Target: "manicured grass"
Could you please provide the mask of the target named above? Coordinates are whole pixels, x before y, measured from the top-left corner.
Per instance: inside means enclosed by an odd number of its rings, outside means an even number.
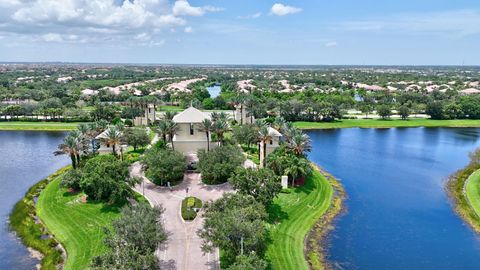
[[[479,217],[480,215],[480,170],[476,170],[472,175],[471,174],[467,180],[466,187],[466,194],[469,202],[473,209]]]
[[[43,256],[41,263],[41,269],[46,270],[56,270],[58,264],[63,262],[61,251],[57,249],[58,243],[54,238],[42,238],[46,230],[43,224],[36,222],[35,217],[36,215],[35,200],[43,189],[48,185],[48,183],[64,172],[68,167],[56,172],[47,178],[39,182],[30,188],[25,195],[15,206],[10,216],[10,227],[17,235],[25,245],[39,251]]]
[[[67,258],[64,269],[66,270],[77,269],[87,269],[93,257],[101,254],[107,249],[103,243],[104,237],[104,232],[103,228],[110,226],[113,219],[119,217],[119,207],[106,205],[102,203],[82,202],[83,193],[72,194],[67,192],[67,190],[59,186],[60,178],[58,177],[49,184],[42,192],[39,198],[37,206],[37,214],[45,224],[47,228],[62,244],[67,252]]]
[[[395,119],[388,120],[376,119],[348,119],[332,122],[295,122],[294,124],[297,128],[304,129],[321,129],[344,128],[360,127],[361,128],[379,128],[402,127],[480,127],[480,120],[438,120],[418,118],[412,118],[407,120]]]
[[[80,123],[76,122],[71,123],[57,122],[19,122],[13,121],[11,122],[0,122],[0,130],[28,131],[68,131],[75,130]]]
[[[305,245],[305,238],[319,219],[324,215],[330,206],[333,194],[333,189],[329,182],[321,174],[318,170],[314,170],[312,176],[307,179],[305,185],[295,189],[289,193],[282,193],[274,200],[274,204],[269,208],[269,212],[271,219],[269,226],[271,241],[268,247],[266,256],[271,261],[273,269],[296,270],[305,269],[309,268],[304,255]]]
[[[178,106],[172,106],[167,105],[163,106],[160,106],[159,112],[160,111],[170,111],[179,112],[184,110],[182,107]]]
[[[464,168],[452,175],[447,183],[447,190],[451,198],[454,202],[455,212],[462,218],[477,232],[480,233],[480,182],[480,150],[477,150],[471,154],[471,162]]]

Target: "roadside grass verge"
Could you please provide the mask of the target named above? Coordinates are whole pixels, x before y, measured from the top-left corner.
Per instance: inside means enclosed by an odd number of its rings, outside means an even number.
[[[378,119],[347,119],[331,122],[294,122],[294,126],[300,129],[324,129],[347,128],[359,127],[360,128],[382,128],[405,127],[480,127],[480,120],[470,120],[466,119],[458,120],[438,120],[418,118],[411,118],[407,120],[395,119],[386,120]]]
[[[43,255],[41,262],[41,269],[49,270],[52,269],[57,269],[57,266],[63,262],[62,253],[58,248],[57,250],[58,242],[53,238],[44,238],[43,235],[47,234],[46,229],[42,223],[36,221],[35,198],[37,198],[42,190],[48,185],[48,183],[66,171],[69,167],[61,169],[47,178],[39,182],[30,188],[25,195],[15,206],[10,216],[10,227],[19,237],[23,243],[25,245],[39,252]]]
[[[460,217],[478,233],[480,233],[480,216],[478,211],[480,211],[480,195],[478,192],[480,188],[480,150],[477,150],[470,154],[471,161],[468,165],[451,176],[446,186],[449,196],[453,202],[455,210]]]
[[[64,267],[65,270],[87,269],[93,257],[101,254],[107,250],[104,241],[104,227],[110,227],[112,220],[120,216],[120,206],[94,202],[82,202],[83,193],[70,193],[65,189],[60,187],[60,177],[56,177],[41,193],[37,204],[37,214],[44,223],[50,233],[59,241],[60,241],[67,252],[67,258]]]
[[[10,122],[0,122],[0,130],[15,131],[68,131],[75,130],[80,123],[80,122],[71,122],[66,123],[62,122],[19,122],[14,121]]]
[[[326,212],[330,207],[334,193],[334,189],[324,176],[320,172],[319,170],[315,169],[310,177],[306,179],[305,185],[294,189],[287,193],[280,193],[268,210],[270,219],[268,226],[270,241],[266,254],[272,265],[272,269],[293,270],[309,269],[309,265],[305,257],[305,242],[307,236],[317,222]]]

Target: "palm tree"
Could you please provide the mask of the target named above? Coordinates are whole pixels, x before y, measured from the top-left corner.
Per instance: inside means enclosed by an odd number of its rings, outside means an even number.
[[[103,140],[105,144],[113,146],[112,147],[112,152],[115,157],[116,155],[116,146],[121,144],[123,139],[123,136],[121,132],[118,128],[114,127],[109,127],[105,133],[105,137],[101,139]]]
[[[286,121],[283,117],[276,117],[273,123],[272,122],[272,127],[281,132],[283,132],[283,130],[287,122]]]
[[[223,145],[224,137],[225,132],[227,132],[229,127],[227,122],[224,120],[220,118],[213,123],[213,130],[215,134],[216,134],[219,141],[220,145]]]
[[[165,143],[167,142],[168,128],[168,123],[167,125],[168,120],[160,120],[158,124],[158,129],[157,129],[159,134],[162,138]]]
[[[173,140],[174,136],[178,130],[178,124],[171,120],[167,120],[166,123],[166,130],[170,140],[172,147],[173,151],[175,149]]]
[[[285,174],[289,175],[292,179],[292,188],[295,184],[295,181],[298,177],[302,176],[306,176],[311,173],[311,169],[310,164],[307,159],[303,158],[300,158],[296,156],[292,156],[288,158],[288,164],[286,168],[285,169]]]
[[[280,131],[287,142],[291,142],[292,138],[299,132],[293,125],[291,122],[287,122],[278,130]]]
[[[262,166],[264,167],[266,164],[266,156],[267,158],[266,150],[266,146],[268,141],[272,139],[269,128],[267,125],[264,125],[260,127],[259,132],[259,140],[261,141],[263,148],[263,159]]]
[[[292,150],[295,155],[299,156],[303,156],[306,152],[310,152],[312,148],[311,143],[309,136],[300,132],[297,132],[292,138],[289,144],[289,148]]]
[[[171,111],[166,111],[163,116],[163,119],[166,120],[173,120],[174,116],[178,113]]]
[[[209,119],[205,119],[201,122],[200,127],[200,129],[201,131],[206,133],[207,141],[207,152],[209,152],[210,148],[210,135],[213,130],[214,132],[214,123]]]
[[[79,159],[80,146],[78,134],[79,133],[73,132],[66,137],[64,139],[63,143],[58,146],[58,150],[54,152],[54,155],[69,155],[71,159],[73,169],[76,169],[78,164],[80,160]]]

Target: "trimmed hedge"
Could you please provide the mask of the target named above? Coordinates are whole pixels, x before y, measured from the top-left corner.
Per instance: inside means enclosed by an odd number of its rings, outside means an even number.
[[[195,219],[197,215],[197,212],[193,209],[200,209],[202,206],[202,201],[199,199],[195,197],[187,197],[182,201],[182,205],[181,210],[182,218],[187,221],[190,221]]]

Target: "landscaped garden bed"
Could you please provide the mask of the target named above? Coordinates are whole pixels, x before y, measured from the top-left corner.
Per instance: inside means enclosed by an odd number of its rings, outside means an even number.
[[[190,221],[195,219],[199,210],[201,209],[202,205],[202,201],[199,199],[195,197],[187,197],[182,201],[182,205],[181,209],[182,217],[185,221]]]

